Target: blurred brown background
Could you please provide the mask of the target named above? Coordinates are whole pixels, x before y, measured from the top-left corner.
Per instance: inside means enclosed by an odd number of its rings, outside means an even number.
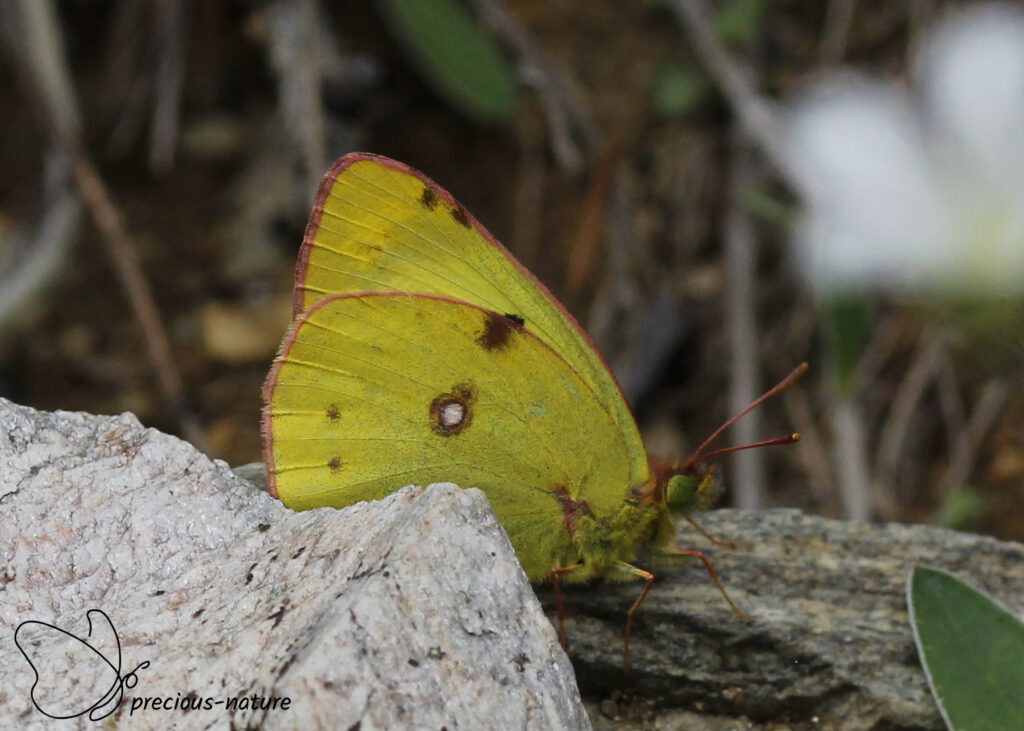
[[[355,149],[387,154],[421,170],[447,188],[556,293],[591,333],[622,382],[653,453],[682,458],[737,408],[807,359],[812,373],[724,437],[723,445],[801,431],[805,441],[725,466],[726,502],[754,507],[784,505],[849,518],[834,455],[845,438],[837,423],[818,307],[790,274],[786,242],[797,204],[771,162],[736,124],[735,103],[694,38],[706,34],[765,99],[783,99],[820,70],[846,64],[900,79],[913,41],[950,3],[632,0],[466,0],[433,25],[405,18],[392,2],[117,0],[10,0],[3,5],[0,109],[0,396],[39,408],[134,413],[147,425],[187,436],[232,465],[260,459],[260,387],[288,321],[293,264],[318,179],[333,159]],[[872,519],[934,522],[1024,540],[1024,434],[1021,341],[1015,330],[984,339],[909,307],[878,300],[856,369],[855,404],[862,434],[867,513]],[[488,48],[467,67],[445,70],[445,48]],[[684,10],[704,7],[704,25]]]

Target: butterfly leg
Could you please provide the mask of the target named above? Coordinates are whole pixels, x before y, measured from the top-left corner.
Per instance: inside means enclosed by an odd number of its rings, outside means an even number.
[[[691,515],[682,515],[688,523],[710,542],[715,545],[732,548],[736,547],[733,542],[719,539],[709,533],[690,516]]]
[[[646,597],[654,580],[654,575],[649,572],[622,561],[618,561],[616,565],[617,570],[630,576],[642,579],[646,582],[642,591],[628,612],[624,648],[624,674],[628,679],[629,673],[629,647],[633,617]]]
[[[698,558],[703,564],[712,579],[726,601],[735,613],[745,620],[751,621],[751,617],[739,609],[731,599],[725,589],[723,585],[705,554],[697,550],[672,547],[667,547],[662,550],[666,553],[689,555]]]
[[[555,596],[558,618],[560,640],[563,650],[567,651],[567,639],[564,624],[564,608],[561,597],[560,588],[559,576],[563,574],[567,574],[580,569],[583,564],[578,563],[573,565],[564,567],[552,567],[550,571],[550,576],[552,583]]]

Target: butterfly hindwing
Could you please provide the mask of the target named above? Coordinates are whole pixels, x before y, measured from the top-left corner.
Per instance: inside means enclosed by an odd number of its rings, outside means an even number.
[[[329,296],[297,318],[267,381],[264,424],[271,488],[289,507],[345,506],[361,500],[381,498],[406,484],[424,484],[443,479],[484,490],[532,579],[544,578],[551,566],[575,560],[564,506],[585,503],[596,512],[606,514],[622,503],[629,475],[628,447],[615,419],[591,387],[558,354],[514,318],[467,303],[436,296],[387,293]]]

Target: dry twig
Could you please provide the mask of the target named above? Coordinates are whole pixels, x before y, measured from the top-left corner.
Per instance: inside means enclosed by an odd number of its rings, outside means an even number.
[[[955,446],[951,459],[938,484],[938,494],[945,497],[953,489],[965,484],[969,476],[984,438],[999,414],[1009,394],[1009,389],[1006,383],[998,379],[994,379],[986,384],[971,416],[956,440]]]
[[[937,328],[926,328],[919,339],[920,344],[910,367],[905,373],[897,389],[878,439],[878,451],[874,471],[876,483],[883,494],[891,494],[893,485],[899,472],[900,460],[905,454],[906,441],[925,391],[934,378],[945,347],[945,339]],[[896,516],[889,514],[887,518],[891,519]]]
[[[965,406],[961,395],[954,365],[948,353],[944,351],[941,355],[936,374],[936,384],[940,411],[943,417],[947,440],[948,453],[952,455],[957,449],[956,443],[962,436],[967,418]]]
[[[62,46],[58,43],[57,17],[52,0],[18,0],[18,20],[22,25],[28,45],[17,50],[27,72],[29,95],[39,102],[43,121],[50,131],[56,145],[70,157],[74,179],[100,231],[109,256],[130,301],[147,346],[147,352],[164,396],[171,406],[186,437],[202,449],[205,441],[196,420],[187,409],[181,379],[173,358],[167,336],[147,282],[139,264],[136,247],[128,235],[121,214],[82,144],[78,111]]]

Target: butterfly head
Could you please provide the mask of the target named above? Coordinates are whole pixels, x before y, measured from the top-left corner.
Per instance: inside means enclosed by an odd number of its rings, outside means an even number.
[[[688,472],[680,472],[671,476],[666,483],[664,490],[665,503],[671,511],[688,515],[709,509],[717,500],[721,492],[720,470],[717,465],[713,466],[699,465]]]
[[[708,509],[717,499],[721,491],[721,482],[717,465],[708,464],[711,459],[732,452],[759,447],[798,442],[801,437],[798,432],[755,443],[706,451],[709,445],[731,424],[770,397],[797,381],[808,369],[807,363],[803,363],[791,372],[787,377],[725,423],[703,442],[685,463],[680,466],[673,466],[658,460],[651,460],[652,483],[648,495],[649,499],[666,505],[671,511],[688,515]]]
[[[721,471],[718,465],[710,465],[703,463],[687,463],[683,465],[675,464],[652,458],[650,464],[652,477],[644,496],[647,501],[665,506],[674,513],[689,515],[709,509],[717,500],[722,490]]]

